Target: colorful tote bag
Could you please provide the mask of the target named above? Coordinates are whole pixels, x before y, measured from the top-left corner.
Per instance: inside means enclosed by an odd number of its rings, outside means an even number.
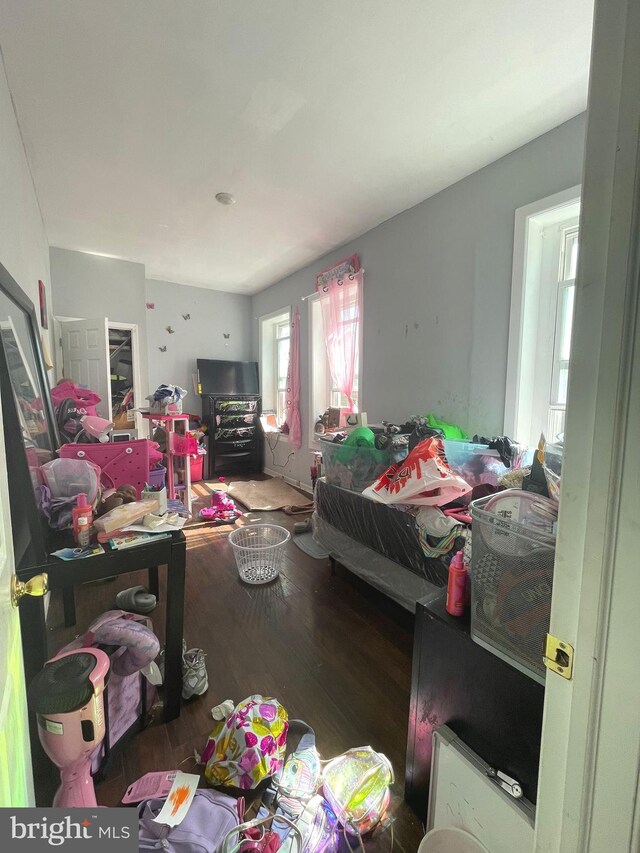
[[[227,786],[246,790],[255,788],[260,782],[278,772],[283,766],[286,748],[286,740],[288,728],[288,713],[275,698],[252,695],[238,704],[226,720],[218,722],[210,735],[201,759],[205,766],[205,775],[210,784]]]

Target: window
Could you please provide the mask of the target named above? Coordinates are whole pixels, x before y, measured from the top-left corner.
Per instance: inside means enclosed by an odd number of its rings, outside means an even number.
[[[278,425],[281,426],[284,422],[286,414],[286,395],[290,345],[290,319],[287,317],[286,321],[279,322],[274,325],[275,343],[274,342],[275,364],[276,388],[276,417]]]
[[[516,220],[507,383],[505,407],[505,433],[532,446],[536,445],[541,432],[552,442],[562,435],[564,428],[571,343],[575,282],[579,245],[579,187],[516,211]]]
[[[568,376],[571,345],[575,283],[578,253],[578,227],[563,229],[561,239],[555,331],[551,389],[546,434],[552,438],[564,432],[564,425],[567,395]]]
[[[274,411],[278,426],[281,427],[285,420],[286,388],[289,357],[291,315],[289,308],[260,318],[260,362],[262,406],[264,412]]]
[[[310,412],[310,443],[313,444],[315,437],[314,428],[316,420],[329,407],[348,409],[348,402],[345,395],[341,394],[331,375],[325,342],[322,310],[319,297],[311,297],[309,302],[310,354],[309,360],[311,377]],[[352,396],[355,411],[360,411],[361,405],[360,373],[362,344],[362,323],[358,330],[359,342]],[[342,323],[357,323],[354,310],[347,307],[343,314]]]

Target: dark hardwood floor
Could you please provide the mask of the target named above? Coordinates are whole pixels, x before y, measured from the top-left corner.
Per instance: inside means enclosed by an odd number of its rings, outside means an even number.
[[[96,786],[98,801],[104,805],[117,805],[128,784],[148,771],[180,768],[188,772],[198,772],[192,757],[194,750],[201,751],[212,727],[210,708],[228,697],[237,702],[254,692],[277,697],[293,718],[302,718],[314,728],[321,757],[330,758],[349,748],[368,744],[387,755],[395,770],[392,805],[393,831],[386,829],[367,840],[366,850],[386,852],[392,848],[401,853],[415,853],[423,833],[419,820],[402,800],[410,689],[413,628],[413,616],[341,568],[332,576],[329,561],[311,559],[289,541],[279,579],[265,586],[249,586],[240,581],[227,537],[231,527],[216,527],[194,521],[185,530],[188,540],[185,611],[185,638],[187,646],[205,649],[210,688],[205,695],[184,703],[180,719],[164,725],[157,710],[154,722],[112,755],[105,780]],[[81,630],[99,613],[114,606],[115,592],[130,586],[148,583],[145,571],[107,582],[86,584],[76,590],[78,627],[63,628],[61,600],[52,599],[48,620],[52,653]],[[295,519],[279,511],[246,515],[243,522],[272,521],[292,530]],[[164,585],[161,571],[161,599],[151,617],[162,641],[164,618]],[[209,493],[205,484],[195,484],[194,491],[202,500]]]

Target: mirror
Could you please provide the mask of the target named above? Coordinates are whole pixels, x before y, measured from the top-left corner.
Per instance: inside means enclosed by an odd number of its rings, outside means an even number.
[[[4,349],[11,383],[15,398],[22,436],[29,466],[33,471],[34,486],[37,482],[36,468],[53,458],[52,440],[43,406],[42,390],[36,376],[33,352],[23,346],[23,341],[28,347],[29,335],[26,316],[11,304],[5,293],[0,293],[0,335]]]
[[[49,388],[45,374],[40,343],[39,330],[33,305],[6,270],[0,264],[0,341],[2,348],[0,375],[5,438],[16,562],[25,557],[31,541],[38,538],[41,527],[41,519],[37,510],[35,487],[41,484],[40,466],[54,457],[59,444]]]

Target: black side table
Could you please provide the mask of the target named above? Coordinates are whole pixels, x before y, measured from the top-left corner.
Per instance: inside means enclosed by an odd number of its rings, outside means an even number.
[[[433,731],[445,723],[475,752],[490,765],[520,781],[525,797],[536,803],[544,692],[544,687],[477,644],[470,637],[469,616],[453,617],[445,611],[446,593],[438,590],[417,602],[405,785],[405,799],[422,821],[426,819],[430,776]]]
[[[48,574],[49,590],[62,589],[64,598],[64,612],[66,625],[74,622],[73,588],[75,584],[107,578],[148,568],[151,588],[157,594],[158,578],[158,567],[167,566],[165,635],[164,721],[168,722],[180,716],[182,681],[182,645],[184,614],[186,551],[186,539],[182,531],[177,531],[169,538],[123,550],[106,551],[101,555],[77,561],[64,561],[51,556],[44,564],[16,571],[18,579],[25,582],[42,571]],[[51,656],[48,646],[44,602],[43,598],[25,596],[19,603],[25,678],[27,686]],[[32,755],[36,782],[40,773],[46,776],[55,770],[41,748],[37,732],[35,715],[30,708],[29,717]]]

